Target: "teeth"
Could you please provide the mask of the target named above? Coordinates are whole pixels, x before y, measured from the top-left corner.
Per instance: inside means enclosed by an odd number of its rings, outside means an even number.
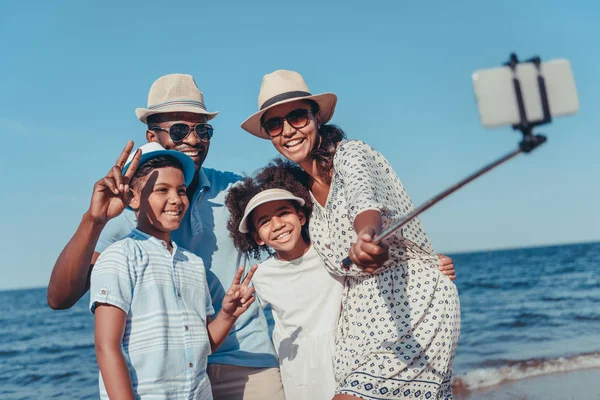
[[[298,139],[289,142],[285,144],[285,147],[289,147],[287,148],[293,147],[303,142],[304,139]]]
[[[283,233],[276,237],[276,240],[278,240],[286,237],[290,235],[290,232],[287,232]]]
[[[197,156],[198,156],[199,152],[197,151],[195,152],[182,152],[188,156],[192,157]]]
[[[168,215],[175,216],[177,216],[181,213],[178,211],[165,211],[164,213]]]

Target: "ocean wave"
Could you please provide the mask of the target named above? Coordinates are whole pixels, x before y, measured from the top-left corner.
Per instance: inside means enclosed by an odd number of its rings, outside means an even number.
[[[576,355],[554,358],[543,358],[515,361],[490,361],[487,365],[494,364],[499,366],[491,368],[481,368],[475,369],[455,378],[453,382],[453,391],[457,394],[464,394],[473,391],[492,387],[510,381],[516,381],[549,374],[587,369],[600,368],[600,352],[593,352]]]

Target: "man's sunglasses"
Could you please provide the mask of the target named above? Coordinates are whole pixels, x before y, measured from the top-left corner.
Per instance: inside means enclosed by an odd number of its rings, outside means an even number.
[[[310,121],[309,114],[313,112],[310,110],[301,108],[292,111],[284,117],[275,117],[261,123],[262,126],[267,135],[272,138],[279,136],[283,132],[284,124],[284,118],[289,124],[289,125],[296,129],[301,129],[308,125]]]
[[[204,123],[199,123],[194,126],[190,126],[186,124],[182,123],[177,123],[172,125],[167,129],[157,126],[149,126],[148,130],[154,130],[168,132],[170,137],[174,143],[180,142],[184,140],[190,133],[193,129],[195,134],[199,140],[206,142],[210,141],[212,137],[213,133],[213,128],[210,124]]]

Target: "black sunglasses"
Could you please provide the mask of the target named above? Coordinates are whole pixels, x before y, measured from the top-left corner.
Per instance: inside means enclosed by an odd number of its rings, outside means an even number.
[[[275,117],[261,123],[262,126],[268,136],[272,138],[279,136],[283,132],[284,124],[284,118],[289,124],[289,125],[296,129],[301,129],[308,125],[310,121],[309,114],[313,111],[301,108],[292,111],[284,117]]]
[[[147,129],[168,132],[170,137],[174,143],[180,142],[184,140],[190,133],[193,129],[195,134],[199,140],[206,142],[210,141],[212,137],[214,128],[210,124],[204,123],[199,123],[194,126],[190,126],[186,124],[182,123],[177,123],[172,125],[167,129],[157,126],[149,126],[149,128]]]

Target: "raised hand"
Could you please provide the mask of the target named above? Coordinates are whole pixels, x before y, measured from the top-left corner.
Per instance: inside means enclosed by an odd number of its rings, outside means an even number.
[[[227,291],[222,303],[222,311],[232,317],[236,318],[243,314],[255,300],[254,294],[255,290],[254,287],[249,286],[252,278],[258,266],[254,264],[242,283],[242,277],[244,270],[244,266],[240,266],[231,286],[228,291]]]
[[[367,227],[358,233],[357,241],[353,244],[349,251],[349,257],[355,265],[362,269],[364,272],[373,273],[385,263],[389,258],[389,248],[385,243],[381,242],[377,244],[372,243],[375,233],[373,229]]]
[[[141,150],[137,150],[129,167],[125,174],[122,174],[122,170],[132,150],[134,145],[133,141],[129,141],[118,158],[115,165],[110,169],[106,176],[95,183],[88,212],[95,222],[104,223],[122,213],[129,203],[131,199],[131,194],[129,188],[129,183],[137,169],[141,155]]]

